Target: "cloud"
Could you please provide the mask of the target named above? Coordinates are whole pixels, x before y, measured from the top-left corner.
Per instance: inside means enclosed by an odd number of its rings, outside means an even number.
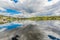
[[[0,6],[0,11],[5,11],[5,9],[1,7]]]
[[[28,16],[29,17],[29,16],[53,16],[57,14],[59,14],[54,11],[58,11],[60,9],[60,1],[58,0],[55,1],[54,0],[52,2],[46,4],[48,4],[48,6],[46,5],[44,6],[44,4],[43,4],[44,2],[40,4],[40,1],[38,0],[37,1],[28,1],[28,2],[24,2],[21,7],[23,8],[21,10],[19,9],[18,10],[22,11],[23,14],[24,14],[24,16],[27,15],[27,14],[30,15]],[[52,5],[50,5],[52,3]],[[39,2],[38,2],[39,1]],[[47,1],[46,1],[47,2]],[[34,2],[35,2],[35,3]],[[39,3],[39,4],[38,3]],[[19,7],[18,8],[19,8]]]
[[[4,0],[2,0],[0,1],[0,7],[2,7],[2,8],[8,8],[8,9],[16,10],[22,12],[22,14],[19,14],[21,17],[30,17],[30,16],[41,16],[41,15],[44,16],[44,15],[46,16],[47,15],[49,16],[49,15],[55,15],[56,13],[55,11],[59,10],[60,7],[58,7],[60,3],[59,3],[60,1],[59,0],[56,0],[56,1],[53,0],[51,2],[48,2],[48,0],[18,0],[18,2],[17,3],[14,3],[14,0],[11,1],[11,0],[9,0],[8,1],[6,0],[4,1]],[[27,16],[28,14],[29,16]],[[18,14],[15,14],[18,15]],[[4,2],[4,3],[3,3]],[[58,9],[57,8],[58,8]],[[57,9],[57,10],[56,9]],[[55,13],[54,12],[55,12]],[[8,13],[7,13],[8,14]],[[15,15],[14,15],[15,16]],[[23,15],[23,16],[22,15]]]
[[[48,0],[48,3],[45,4],[48,6],[53,5],[57,3],[59,1],[60,1],[60,0],[52,0]]]

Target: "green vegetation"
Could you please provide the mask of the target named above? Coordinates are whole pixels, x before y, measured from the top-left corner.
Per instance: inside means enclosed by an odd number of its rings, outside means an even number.
[[[53,20],[60,20],[60,16],[42,16],[36,17],[24,18],[19,18],[8,16],[6,16],[0,15],[0,24],[2,24],[14,21],[26,20],[37,21],[42,21]]]
[[[40,17],[32,17],[28,19],[33,20],[40,21],[45,20],[43,21],[50,20],[60,20],[60,16],[44,16]]]

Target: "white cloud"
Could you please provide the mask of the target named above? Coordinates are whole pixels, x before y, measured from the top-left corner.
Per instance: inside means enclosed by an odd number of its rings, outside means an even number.
[[[57,13],[54,11],[57,11],[57,7],[59,10],[60,6],[59,8],[56,6],[59,6],[60,2],[59,4],[60,1],[58,0],[53,0],[50,2],[47,1],[49,0],[19,0],[19,2],[17,3],[12,2],[14,1],[7,0],[9,1],[5,0],[0,0],[0,7],[5,8],[9,8],[17,10],[22,12],[24,14],[18,14],[22,17],[25,17],[23,16],[27,17],[34,16],[42,14],[47,14],[51,12],[52,15],[53,13],[53,15]],[[17,13],[16,15],[18,15]],[[8,14],[8,13],[7,12],[7,14]]]
[[[47,16],[47,14],[51,14],[50,16],[52,16],[52,15],[59,15],[60,12],[59,11],[60,10],[60,1],[58,0],[55,1],[53,0],[51,3],[48,3],[47,0],[45,0],[45,2],[42,2],[43,0],[42,1],[41,0],[39,1],[39,0],[34,0],[32,1],[32,0],[29,1],[29,0],[24,2],[24,3],[22,4],[22,6],[17,7],[18,10],[22,11],[24,17],[25,16],[25,17],[38,16],[40,15],[41,16],[41,15],[44,15]],[[47,5],[44,6],[44,4],[43,3],[46,3]],[[21,7],[21,9],[18,9],[18,8]],[[56,13],[55,11],[57,11]],[[41,3],[40,2],[41,1]],[[18,5],[17,5],[18,6]],[[48,5],[48,6],[47,6]],[[19,15],[20,15],[20,14]],[[21,15],[22,16],[22,15]]]
[[[52,15],[60,16],[60,8],[59,10],[60,6],[59,8],[52,12],[55,14]]]
[[[52,0],[44,5],[49,6],[56,4],[58,1],[60,1],[60,0],[53,0]]]
[[[0,0],[0,7],[5,8],[13,8],[14,10],[15,7],[13,2],[9,0]]]
[[[22,3],[24,3],[26,1],[24,0],[18,0]]]
[[[9,13],[7,13],[1,12],[0,15],[11,16]]]
[[[5,11],[5,9],[1,7],[0,6],[0,10]]]

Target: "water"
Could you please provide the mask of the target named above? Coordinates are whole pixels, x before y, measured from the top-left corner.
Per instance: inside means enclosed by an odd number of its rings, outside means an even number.
[[[12,30],[21,26],[22,26],[22,24],[18,24],[12,23],[7,23],[9,24],[0,25],[0,29],[6,28],[6,30]]]
[[[49,38],[53,40],[60,40],[60,39],[55,37],[51,35],[48,35]]]
[[[12,24],[7,26],[7,30],[11,30],[21,26],[20,24]]]
[[[43,29],[46,33],[48,37],[55,37],[55,39],[51,38],[50,39],[54,40],[58,38],[59,40],[60,34],[60,21],[57,20],[53,21],[55,20],[49,21],[31,21],[25,20],[27,21],[16,22],[18,23],[14,22],[16,23],[11,23],[3,25],[0,25],[0,29],[6,28],[5,32],[7,30],[12,30],[16,28],[21,27],[23,25],[31,24],[40,25],[41,29]],[[22,23],[22,24],[21,25],[21,23]],[[1,30],[1,32],[2,32],[2,31]]]

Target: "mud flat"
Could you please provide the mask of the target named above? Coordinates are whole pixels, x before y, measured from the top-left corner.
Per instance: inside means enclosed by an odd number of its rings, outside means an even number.
[[[20,36],[16,39],[21,40],[49,40],[49,39],[46,35],[42,29],[40,29],[40,27],[36,25],[33,25],[29,24],[29,25],[21,27],[22,28],[17,28],[9,31],[5,31],[1,33],[0,32],[1,37],[0,35],[0,40],[12,40],[12,36],[13,37],[17,35]]]

